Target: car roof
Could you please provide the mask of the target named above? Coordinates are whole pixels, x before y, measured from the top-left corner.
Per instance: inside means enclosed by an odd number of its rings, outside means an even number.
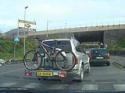
[[[62,41],[68,41],[72,39],[66,39],[62,38],[64,39],[51,39],[43,40],[43,42],[46,41],[54,41],[55,40],[60,41],[64,40]]]
[[[107,50],[107,48],[93,48],[90,50]]]

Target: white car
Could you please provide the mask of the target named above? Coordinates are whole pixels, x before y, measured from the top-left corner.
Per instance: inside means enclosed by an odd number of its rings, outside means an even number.
[[[2,59],[0,59],[0,66],[4,65],[6,61]]]
[[[75,64],[74,68],[72,70],[68,71],[67,72],[66,78],[72,80],[76,80],[83,81],[84,77],[84,73],[86,72],[89,73],[90,71],[90,67],[89,58],[87,54],[83,52],[81,52],[78,46],[81,44],[75,39],[73,38],[71,39],[50,39],[42,41],[44,43],[52,47],[54,47],[59,48],[63,50],[72,51],[76,57],[77,59],[77,64]],[[35,71],[34,70],[30,71],[32,70],[26,70],[25,72],[25,76],[29,76],[27,77],[32,76],[30,77],[35,76],[39,79],[51,79],[56,78],[60,79],[60,75],[61,77],[60,73],[63,73],[62,70],[58,69],[53,67],[54,68],[50,68],[51,66],[50,67],[51,61],[48,66],[42,66],[44,65],[44,61],[41,67],[42,68],[40,69]],[[42,74],[37,74],[38,71],[42,71],[40,70],[42,69],[43,72],[43,70],[47,72],[51,72],[54,74],[49,74],[51,75],[47,74],[45,75],[44,73],[44,76],[42,72]]]

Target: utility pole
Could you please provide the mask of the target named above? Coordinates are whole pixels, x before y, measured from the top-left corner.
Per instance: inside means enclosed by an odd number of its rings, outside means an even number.
[[[68,32],[67,29],[67,22],[65,22],[64,29],[66,30],[64,34],[65,34],[65,38],[67,38],[68,33],[66,32]]]
[[[46,35],[48,39],[48,19],[46,25],[47,35]]]
[[[26,35],[25,30],[25,25],[26,15],[26,11],[28,7],[29,6],[25,6],[24,11],[24,56],[25,54],[25,35],[26,37],[25,33]]]
[[[17,35],[19,38],[19,33],[20,31],[19,26],[19,22],[18,23],[18,28]],[[17,20],[19,21],[19,19]]]

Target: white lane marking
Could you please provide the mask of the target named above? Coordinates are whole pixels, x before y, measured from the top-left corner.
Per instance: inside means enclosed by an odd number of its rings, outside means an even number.
[[[116,91],[125,91],[125,84],[115,84],[113,85]]]
[[[41,86],[37,83],[30,83],[22,87],[27,88],[35,88],[39,86]]]
[[[16,84],[16,82],[10,82],[6,83],[0,84],[0,87],[8,87],[12,86]]]
[[[84,86],[83,84],[82,90],[98,90],[98,86],[95,84],[85,84]]]

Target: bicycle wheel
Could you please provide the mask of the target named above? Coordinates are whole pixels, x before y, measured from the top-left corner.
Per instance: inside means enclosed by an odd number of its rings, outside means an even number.
[[[66,51],[62,50],[58,52],[55,57],[56,66],[61,70],[68,71],[72,70],[76,64],[77,59],[76,58],[75,54],[72,52],[68,52]]]
[[[42,57],[39,52],[36,52],[36,50],[31,50],[29,51],[25,54],[23,62],[24,62],[24,67],[25,65],[26,69],[31,70],[35,70],[39,68],[41,64],[42,58]]]

